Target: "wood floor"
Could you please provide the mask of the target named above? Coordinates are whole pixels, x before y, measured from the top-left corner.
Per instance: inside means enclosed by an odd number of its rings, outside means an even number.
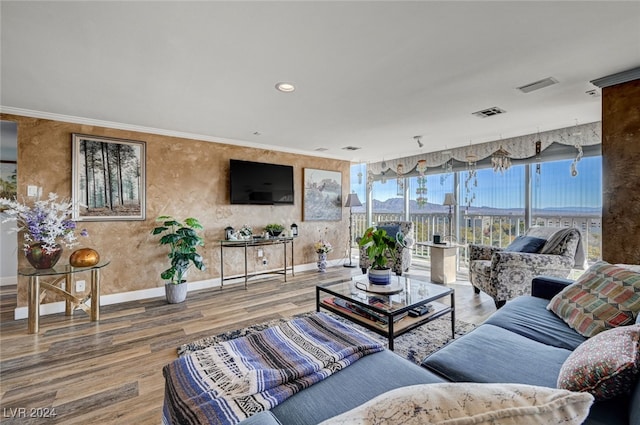
[[[102,307],[100,323],[92,323],[82,310],[69,317],[59,314],[41,317],[39,335],[28,335],[26,320],[12,321],[15,304],[15,287],[0,287],[0,388],[1,402],[0,423],[7,424],[160,424],[164,381],[161,368],[176,358],[176,348],[183,343],[271,319],[311,311],[315,308],[314,289],[316,284],[359,273],[358,269],[333,267],[323,274],[315,272],[299,272],[285,283],[281,276],[252,281],[246,291],[242,284],[225,286],[224,290],[212,289],[190,292],[186,302],[171,306],[162,298],[130,302]],[[460,281],[450,285],[456,289],[456,314],[458,319],[473,323],[479,323],[496,310],[493,303],[485,294],[475,295],[468,282]],[[412,266],[409,276],[426,278],[428,274],[424,268]],[[56,417],[28,418],[32,414],[46,416],[55,413]]]

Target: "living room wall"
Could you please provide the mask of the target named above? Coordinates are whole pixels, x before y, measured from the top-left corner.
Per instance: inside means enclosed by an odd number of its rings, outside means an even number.
[[[166,214],[181,219],[191,216],[199,218],[205,228],[204,236],[206,244],[202,252],[207,266],[206,271],[191,270],[188,281],[215,285],[220,276],[220,249],[218,241],[224,238],[224,227],[231,226],[237,229],[244,224],[252,226],[256,232],[261,232],[264,225],[274,222],[283,224],[288,230],[292,223],[299,225],[299,236],[295,241],[295,265],[313,264],[317,260],[312,244],[321,237],[330,241],[336,249],[328,255],[330,264],[339,263],[345,255],[348,236],[348,210],[344,208],[341,221],[319,222],[302,220],[303,194],[303,168],[310,168],[342,172],[342,191],[344,197],[349,191],[349,162],[345,161],[190,139],[6,114],[0,114],[2,120],[18,122],[18,199],[26,199],[27,185],[42,186],[43,196],[53,191],[64,197],[70,197],[72,189],[72,158],[71,141],[72,133],[78,133],[146,142],[146,219],[142,221],[79,222],[79,227],[88,229],[89,238],[80,238],[81,246],[94,247],[104,258],[112,261],[102,272],[101,295],[126,293],[162,287],[163,283],[159,275],[167,266],[166,247],[158,246],[157,237],[150,234],[157,216]],[[294,165],[295,205],[273,206],[231,205],[229,201],[228,171],[230,158],[280,164]],[[249,256],[249,271],[264,271],[282,265],[282,248],[266,247],[264,251],[269,262],[265,267],[255,254]],[[239,249],[227,249],[225,253],[225,276],[241,273],[244,269],[244,251]],[[18,278],[18,308],[27,305],[27,279]],[[17,253],[19,267],[29,266],[20,249]],[[65,261],[74,248],[66,250],[61,261]],[[58,300],[51,296],[45,302]]]

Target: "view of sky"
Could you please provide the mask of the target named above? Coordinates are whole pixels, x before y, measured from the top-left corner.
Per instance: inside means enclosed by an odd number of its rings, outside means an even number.
[[[602,206],[602,187],[601,156],[583,158],[577,164],[577,176],[571,176],[571,160],[541,163],[540,174],[534,173],[532,184],[533,208],[589,207],[598,208]],[[524,166],[513,166],[502,174],[489,169],[477,169],[477,186],[473,186],[473,181],[469,182],[475,194],[475,200],[471,205],[478,207],[484,206],[496,208],[515,208],[524,206]],[[442,204],[446,192],[451,192],[453,188],[453,175],[429,175],[427,179],[427,199],[429,203]],[[351,191],[355,191],[363,203],[365,198],[366,179],[366,165],[358,164],[351,167]],[[397,180],[390,180],[385,183],[375,182],[373,190],[373,198],[382,201],[390,198],[403,197],[398,195]],[[460,177],[461,198],[459,202],[465,205],[465,180],[467,173],[463,172]],[[417,182],[412,178],[410,184],[410,199],[416,199]],[[358,172],[362,172],[362,182],[359,183]],[[535,164],[531,168],[535,172]]]

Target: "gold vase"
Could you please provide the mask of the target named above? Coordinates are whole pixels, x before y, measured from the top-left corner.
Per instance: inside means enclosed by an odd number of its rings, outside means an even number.
[[[82,248],[77,250],[72,253],[69,259],[69,264],[74,267],[90,267],[96,265],[100,261],[100,257],[99,253],[95,250],[91,248]]]

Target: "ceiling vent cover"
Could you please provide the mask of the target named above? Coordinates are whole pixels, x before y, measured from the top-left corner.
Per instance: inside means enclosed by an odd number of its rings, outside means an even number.
[[[483,118],[489,117],[501,114],[506,113],[506,111],[500,108],[496,107],[492,107],[487,109],[475,112],[471,115],[474,115]]]
[[[559,81],[552,77],[550,77],[528,84],[527,84],[517,88],[519,90],[524,93],[527,93],[544,88],[558,83]]]
[[[361,149],[360,147],[351,146],[347,146],[342,148],[344,150],[355,151]]]

